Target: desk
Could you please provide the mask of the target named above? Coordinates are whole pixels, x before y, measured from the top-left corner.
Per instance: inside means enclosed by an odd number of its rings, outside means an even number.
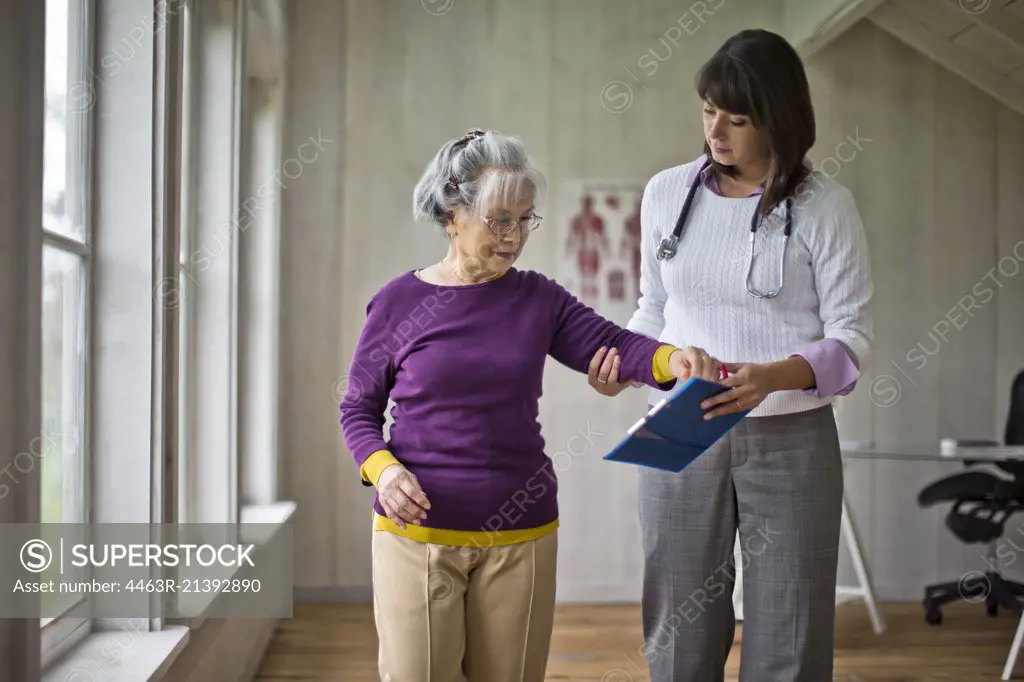
[[[941,454],[938,445],[921,445],[878,447],[859,444],[841,443],[844,470],[847,463],[852,460],[869,460],[947,462],[964,461],[995,462],[1015,460],[1024,460],[1024,447],[1008,446],[960,447],[950,454]],[[842,539],[846,542],[859,584],[855,586],[837,586],[837,594],[861,597],[866,604],[875,634],[882,634],[887,626],[878,608],[869,574],[864,562],[855,521],[852,517],[844,489],[842,511]],[[1019,621],[1002,676],[1002,680],[1010,680],[1024,637],[1024,616]]]

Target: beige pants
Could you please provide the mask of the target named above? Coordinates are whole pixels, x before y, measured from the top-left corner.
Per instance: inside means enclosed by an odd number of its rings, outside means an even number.
[[[557,531],[532,541],[512,545],[483,548],[450,546],[422,543],[377,529],[373,534],[374,611],[379,640],[379,671],[382,682],[543,682],[548,658],[556,589]]]

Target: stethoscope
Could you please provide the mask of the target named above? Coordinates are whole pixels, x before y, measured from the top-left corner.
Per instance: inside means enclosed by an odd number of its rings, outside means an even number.
[[[753,262],[755,237],[759,221],[756,209],[751,219],[750,236],[750,245],[748,259],[748,266],[745,285],[749,295],[757,298],[770,299],[778,296],[784,284],[784,266],[786,250],[792,229],[792,198],[788,196],[785,203],[786,209],[786,221],[784,231],[784,241],[779,263],[780,267],[779,285],[774,292],[762,292],[753,287],[750,281]],[[697,188],[701,183],[700,176],[711,162],[706,162],[689,189],[683,207],[671,236],[662,240],[656,253],[657,260],[661,261],[671,259],[676,255],[678,243],[686,222]]]

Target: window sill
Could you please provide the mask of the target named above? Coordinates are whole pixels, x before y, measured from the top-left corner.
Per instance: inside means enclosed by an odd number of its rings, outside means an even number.
[[[92,632],[44,671],[40,682],[63,682],[74,679],[101,679],[105,682],[153,682],[160,679],[183,650],[188,642],[190,630],[202,624],[204,618],[195,618],[184,624],[169,625],[159,632],[127,633],[122,630]],[[245,537],[245,524],[272,524],[280,526],[288,522],[295,511],[295,503],[291,501],[245,507],[240,513]],[[266,540],[265,536],[250,541]]]
[[[292,501],[282,501],[274,503],[244,506],[240,513],[240,523],[244,526],[248,524],[283,524],[289,521],[296,508],[296,503]]]
[[[132,633],[121,630],[95,632],[88,635],[65,656],[43,672],[40,682],[61,682],[74,679],[101,679],[107,682],[134,682],[158,680],[185,648],[189,638],[189,628],[182,626],[170,626],[160,631],[141,633]]]
[[[244,543],[252,543],[258,546],[267,544],[279,528],[290,520],[296,508],[295,501],[282,501],[274,503],[244,506],[240,511],[240,531],[239,542]],[[195,594],[187,606],[183,606],[183,610],[197,615],[173,620],[176,624],[185,624],[191,629],[199,628],[205,622],[217,596],[209,594]],[[233,571],[218,577],[229,580],[234,578],[245,568],[237,568]],[[254,558],[259,556],[259,549],[257,549]]]

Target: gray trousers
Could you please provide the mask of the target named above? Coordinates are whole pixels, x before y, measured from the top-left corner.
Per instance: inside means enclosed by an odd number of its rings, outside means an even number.
[[[824,682],[832,680],[836,575],[841,517],[843,477],[838,435],[831,406],[799,413],[746,419],[680,474],[640,468],[639,512],[645,561],[642,602],[644,645],[652,682],[723,682],[724,666],[733,644],[736,624],[732,598],[735,575],[735,540],[738,527],[742,552],[743,603],[744,615],[739,682]]]

